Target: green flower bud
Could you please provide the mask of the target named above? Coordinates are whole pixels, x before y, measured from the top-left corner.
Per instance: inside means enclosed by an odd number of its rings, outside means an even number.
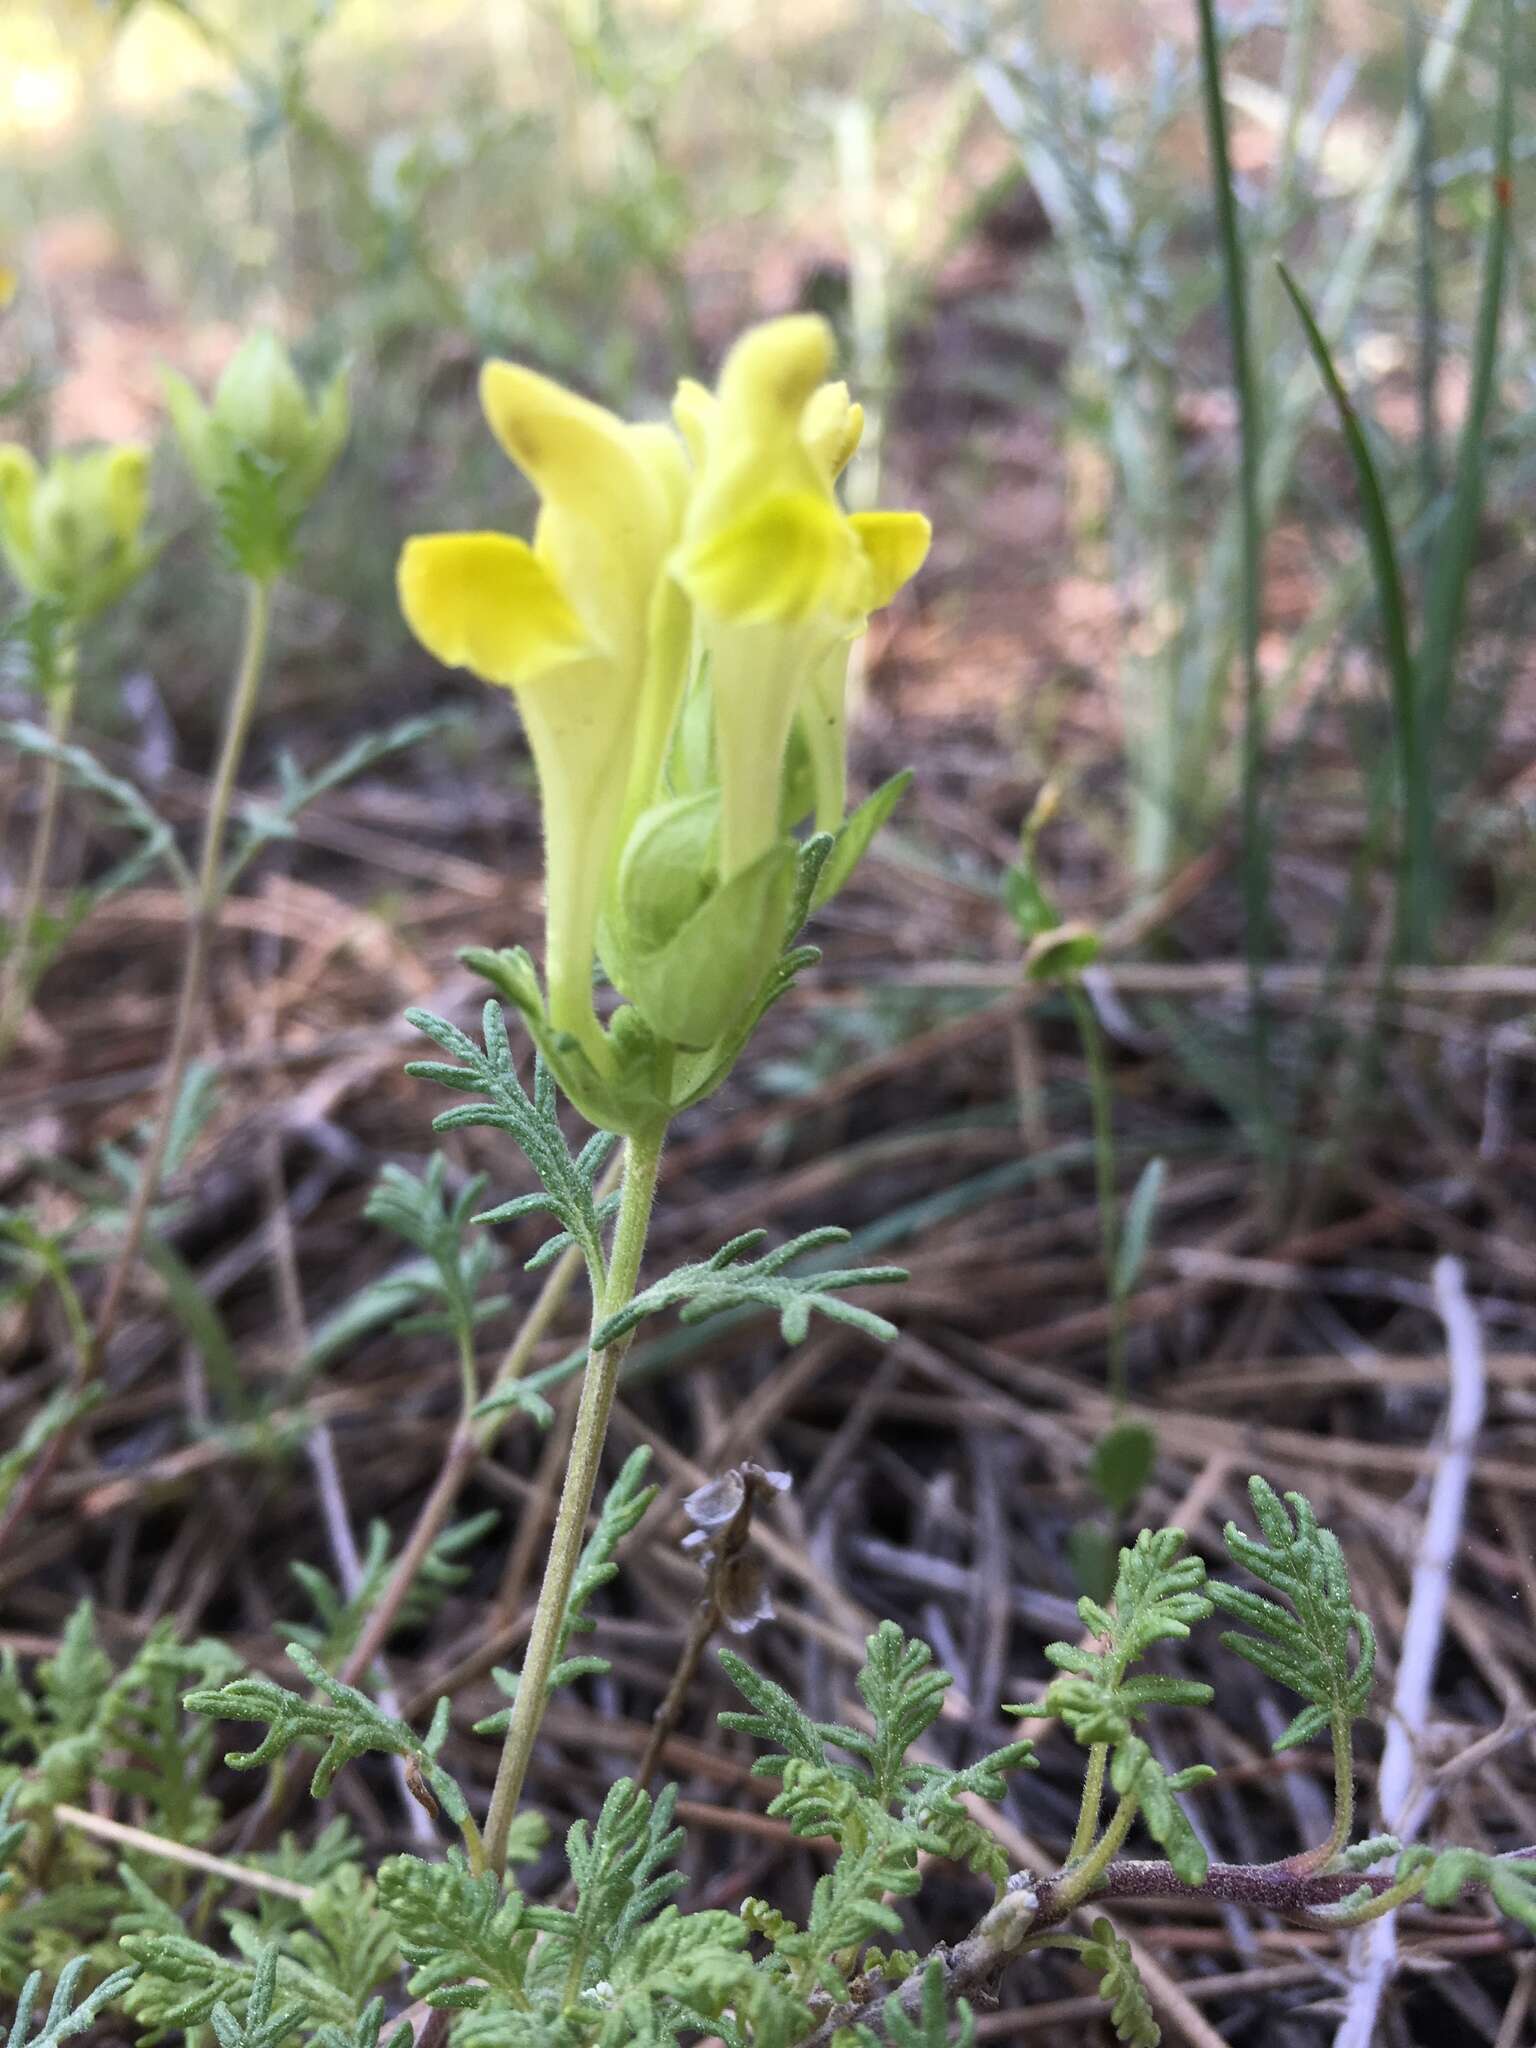
[[[226,367],[218,383],[212,410],[215,418],[237,444],[279,467],[290,466],[306,458],[313,429],[312,411],[284,344],[267,330],[249,336]]]
[[[349,428],[348,378],[345,368],[337,371],[313,403],[308,397],[282,341],[261,330],[244,342],[221,375],[211,407],[204,404],[184,377],[165,371],[162,379],[172,424],[187,461],[203,493],[220,505],[229,550],[249,573],[271,574],[284,563],[292,528],[324,481],[344,442]]]
[[[137,446],[62,452],[41,473],[27,450],[10,443],[0,448],[0,549],[17,584],[34,598],[54,603],[78,620],[88,618],[116,599],[141,574],[149,558],[141,542],[148,493],[148,456]]]

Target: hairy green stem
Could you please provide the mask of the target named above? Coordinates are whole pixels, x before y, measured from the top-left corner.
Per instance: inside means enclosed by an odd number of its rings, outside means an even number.
[[[120,1313],[129,1277],[140,1252],[163,1174],[181,1092],[200,1020],[208,964],[223,896],[223,851],[238,775],[259,694],[271,614],[272,580],[247,578],[245,619],[240,656],[228,704],[221,752],[210,794],[184,952],[178,1003],[154,1127],[144,1154],[122,1238],[107,1281],[93,1336],[93,1360],[99,1364]]]
[[[473,1328],[468,1326],[460,1329],[458,1336],[458,1358],[461,1388],[462,1414],[466,1422],[472,1414],[477,1398],[477,1364]]]
[[[11,943],[0,982],[0,1065],[6,1059],[30,1007],[32,980],[33,934],[51,866],[63,785],[63,764],[55,752],[44,762],[36,828],[25,878],[12,922]],[[47,733],[57,747],[66,741],[72,720],[76,691],[73,649],[61,656],[62,677],[47,691]]]
[[[1319,1865],[1325,1869],[1348,1844],[1353,1828],[1355,1789],[1352,1743],[1352,1725],[1348,1716],[1335,1714],[1331,1727],[1334,1770],[1334,1819],[1330,1835]]]
[[[1092,1850],[1081,1864],[1064,1870],[1059,1879],[1061,1904],[1069,1909],[1091,1894],[1126,1839],[1140,1805],[1133,1790],[1121,1798],[1108,1825]]]
[[[1351,1724],[1347,1716],[1336,1715],[1331,1724],[1334,1783],[1332,1826],[1325,1841],[1286,1860],[1284,1869],[1300,1874],[1327,1872],[1348,1843],[1353,1829],[1355,1793]]]
[[[507,1840],[546,1705],[549,1676],[554,1665],[595,1486],[620,1368],[628,1346],[628,1337],[590,1353],[549,1554],[487,1818],[485,1844],[488,1865],[499,1873],[504,1868]],[[660,1164],[663,1132],[645,1138],[631,1137],[626,1144],[624,1179],[605,1286],[594,1303],[593,1335],[632,1299],[643,1253]]]
[[[478,1459],[488,1450],[514,1410],[508,1409],[473,1423],[467,1406],[447,1450],[436,1480],[398,1556],[387,1581],[339,1675],[345,1683],[357,1683],[383,1645],[434,1541],[446,1522]],[[486,1391],[492,1393],[521,1378],[563,1303],[582,1261],[581,1251],[573,1245],[548,1271],[538,1294]],[[600,1196],[608,1191],[610,1183],[606,1175],[598,1190]]]
[[[1089,1852],[1098,1823],[1110,1745],[1098,1742],[1090,1750],[1077,1825],[1069,1851],[1066,1868],[1070,1868],[1085,1859]]]

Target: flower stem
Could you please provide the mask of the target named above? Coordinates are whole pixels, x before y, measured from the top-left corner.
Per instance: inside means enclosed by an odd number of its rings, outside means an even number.
[[[1108,1744],[1098,1743],[1090,1749],[1077,1825],[1068,1855],[1067,1867],[1071,1868],[1087,1856],[1098,1822],[1109,1749]]]
[[[1112,1091],[1103,1035],[1093,1003],[1075,976],[1065,983],[1087,1065],[1092,1119],[1097,1202],[1106,1287],[1109,1297],[1109,1392],[1117,1417],[1124,1408],[1128,1394],[1125,1351],[1125,1302],[1116,1281],[1119,1241],[1119,1213],[1116,1181]]]
[[[488,1866],[499,1873],[504,1868],[507,1840],[546,1705],[549,1676],[554,1665],[595,1486],[619,1372],[628,1344],[627,1336],[589,1356],[555,1527],[486,1823],[485,1850]],[[593,1334],[632,1299],[644,1248],[657,1179],[664,1133],[627,1139],[623,1186],[605,1287],[594,1305]]]
[[[93,1336],[93,1359],[98,1363],[113,1332],[161,1183],[180,1096],[200,1020],[207,967],[223,896],[223,851],[236,782],[259,693],[271,612],[272,579],[247,578],[245,620],[239,661],[228,705],[221,751],[210,796],[188,926],[177,1007],[153,1131],[144,1154],[123,1235],[107,1281]]]
[[[36,828],[25,879],[12,924],[11,944],[0,983],[0,1063],[4,1062],[26,1016],[32,992],[33,933],[52,861],[63,783],[63,764],[55,752],[44,762]],[[62,676],[47,693],[47,733],[56,746],[66,742],[73,715],[76,689],[73,655],[67,652],[61,661]]]
[[[1331,1724],[1334,1776],[1333,1823],[1326,1841],[1285,1861],[1284,1868],[1299,1875],[1327,1872],[1348,1843],[1353,1828],[1355,1792],[1351,1724],[1347,1716],[1336,1714]]]
[[[446,1522],[479,1458],[492,1446],[513,1409],[474,1422],[466,1408],[447,1447],[437,1479],[340,1674],[343,1683],[357,1683],[383,1645],[434,1541]],[[539,1293],[486,1390],[492,1394],[521,1377],[561,1307],[581,1264],[582,1254],[574,1245],[548,1270]],[[617,1184],[611,1168],[597,1189],[601,1197]]]
[[[1134,1792],[1129,1792],[1120,1799],[1109,1824],[1092,1851],[1080,1865],[1067,1868],[1060,1880],[1062,1902],[1073,1906],[1090,1894],[1126,1839],[1140,1805]]]

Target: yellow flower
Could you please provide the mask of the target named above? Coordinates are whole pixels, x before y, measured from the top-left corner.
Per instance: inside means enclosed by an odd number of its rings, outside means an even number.
[[[500,362],[487,365],[480,382],[483,406],[502,447],[533,483],[542,503],[532,545],[500,533],[437,534],[411,539],[402,553],[398,578],[402,608],[415,635],[438,658],[515,691],[539,777],[545,838],[546,968],[551,1024],[576,1036],[600,1068],[608,1057],[590,997],[599,910],[613,878],[625,826],[649,800],[671,729],[686,657],[686,613],[662,571],[679,529],[687,476],[683,450],[667,427],[631,425],[530,370]]]
[[[78,618],[87,618],[115,599],[142,571],[148,560],[141,543],[148,488],[148,455],[133,445],[58,453],[43,472],[23,446],[0,445],[0,549],[16,582],[33,597],[56,603]]]
[[[721,788],[721,873],[728,879],[753,864],[781,837],[780,801],[786,751],[798,719],[810,754],[819,830],[841,824],[845,793],[844,687],[849,646],[879,607],[917,570],[928,548],[929,523],[916,513],[844,514],[835,496],[835,478],[857,444],[862,416],[841,385],[826,382],[833,352],[830,331],[819,317],[796,315],[764,324],[742,337],[725,361],[715,399],[692,384],[681,388],[675,415],[698,468],[673,569],[694,607],[696,655],[706,669],[713,704],[716,765]]]

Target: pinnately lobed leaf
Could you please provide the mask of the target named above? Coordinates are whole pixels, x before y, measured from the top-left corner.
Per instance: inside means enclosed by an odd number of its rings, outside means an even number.
[[[266,1722],[267,1734],[254,1750],[228,1753],[226,1763],[238,1770],[266,1764],[300,1743],[323,1750],[310,1786],[314,1797],[324,1796],[338,1768],[369,1751],[398,1755],[415,1765],[421,1779],[456,1825],[467,1819],[468,1808],[456,1783],[435,1759],[447,1731],[448,1699],[441,1700],[426,1738],[419,1737],[401,1720],[384,1713],[365,1693],[334,1678],[298,1643],[288,1645],[288,1656],[323,1698],[311,1701],[263,1677],[243,1676],[218,1687],[194,1690],[183,1701],[189,1711],[220,1719]]]
[[[1159,2048],[1162,2035],[1129,1944],[1119,1936],[1106,1918],[1101,1917],[1093,1923],[1091,1940],[1082,1947],[1083,1960],[1089,1968],[1100,1972],[1099,1995],[1109,2007],[1116,2038],[1128,2048]]]
[[[1284,1603],[1227,1582],[1210,1582],[1210,1599],[1248,1631],[1230,1630],[1221,1637],[1225,1646],[1309,1702],[1273,1743],[1277,1752],[1311,1739],[1330,1725],[1345,1726],[1364,1713],[1372,1686],[1376,1641],[1370,1619],[1354,1604],[1348,1568],[1336,1535],[1319,1525],[1310,1503],[1299,1493],[1289,1492],[1283,1501],[1261,1477],[1250,1479],[1249,1490],[1264,1541],[1252,1538],[1229,1522],[1224,1537],[1232,1559],[1281,1596]]]
[[[1046,1646],[1046,1658],[1066,1676],[1053,1680],[1043,1700],[1005,1709],[1029,1718],[1061,1718],[1081,1744],[1122,1742],[1153,1705],[1196,1706],[1208,1704],[1213,1694],[1208,1684],[1152,1673],[1128,1678],[1128,1669],[1160,1640],[1181,1640],[1212,1611],[1202,1560],[1182,1554],[1185,1540],[1182,1530],[1141,1531],[1133,1545],[1122,1549],[1110,1608],[1084,1596],[1077,1605],[1084,1627],[1106,1645],[1101,1651],[1059,1641]]]
[[[76,2001],[76,1988],[91,1965],[83,1955],[70,1960],[59,1973],[52,1998],[36,2033],[31,2031],[33,2013],[43,1987],[44,1972],[35,1970],[23,1984],[14,2017],[6,2039],[6,2048],[52,2048],[91,2027],[109,2003],[121,1995],[132,1982],[137,1972],[130,1967],[113,1972]]]
[[[845,1324],[884,1344],[896,1336],[895,1326],[882,1317],[842,1299],[839,1289],[905,1282],[907,1271],[896,1267],[818,1269],[793,1275],[783,1270],[796,1259],[848,1241],[848,1232],[830,1225],[806,1233],[753,1260],[744,1256],[762,1244],[767,1234],[760,1230],[746,1232],[724,1245],[706,1261],[688,1264],[650,1285],[594,1333],[594,1348],[604,1349],[649,1316],[676,1305],[687,1324],[734,1308],[759,1307],[777,1313],[785,1343],[795,1344],[805,1339],[813,1312]]]

